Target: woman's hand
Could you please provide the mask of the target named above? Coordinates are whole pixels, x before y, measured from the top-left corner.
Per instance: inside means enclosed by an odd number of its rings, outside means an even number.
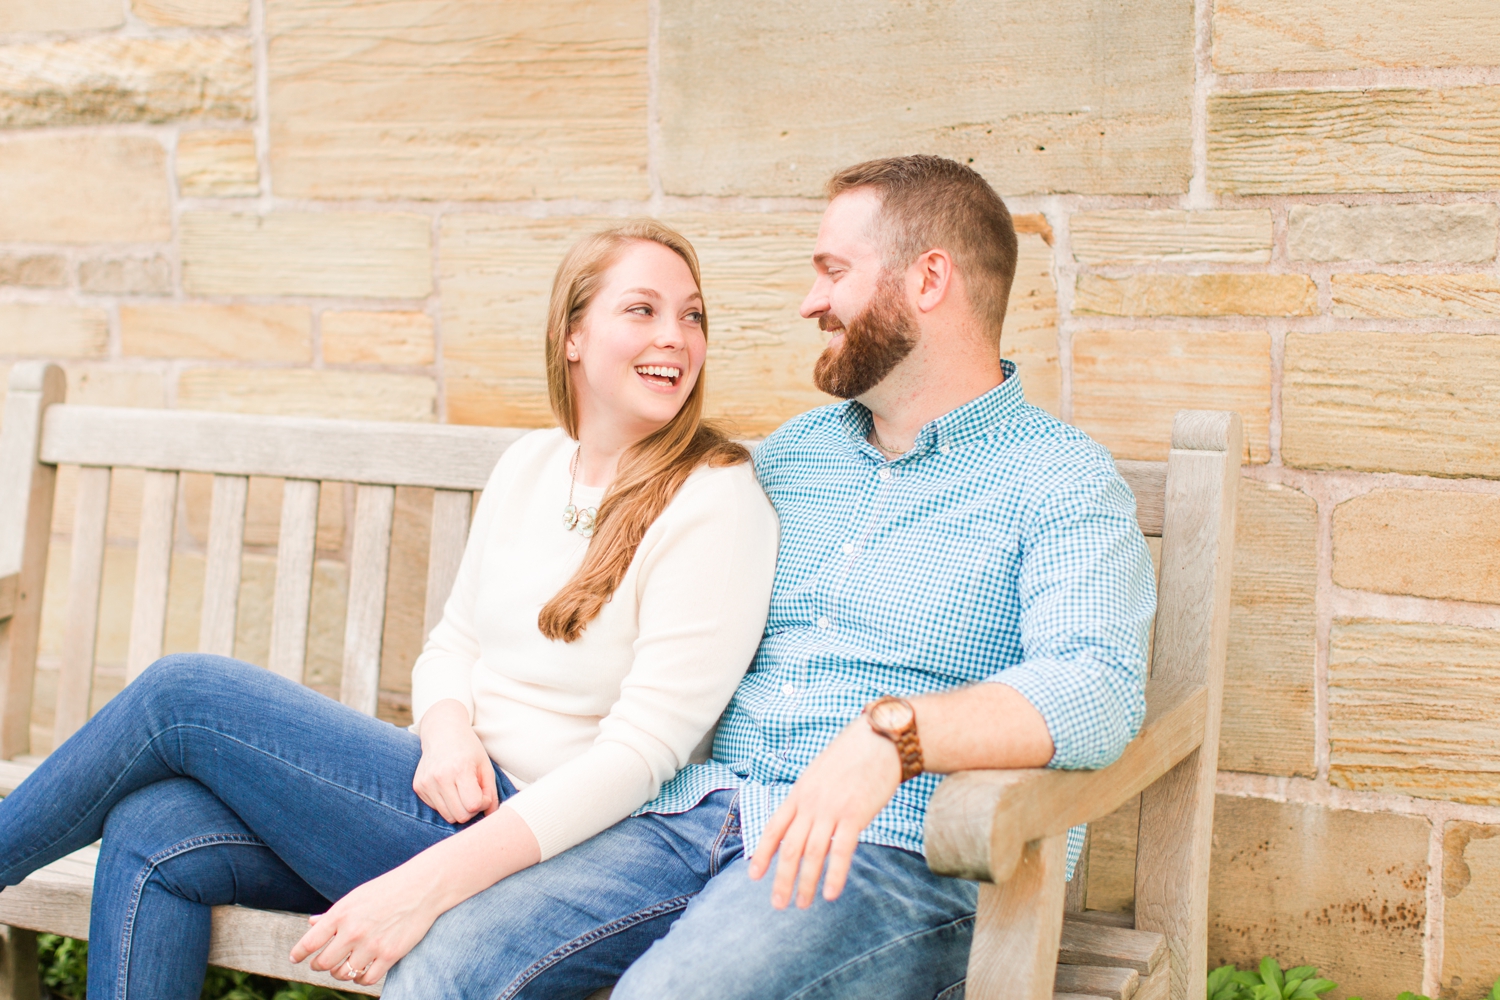
[[[293,948],[290,959],[297,964],[311,956],[310,969],[329,972],[336,979],[372,986],[419,942],[443,910],[428,898],[433,885],[430,877],[419,869],[426,867],[421,856],[359,886],[340,899],[327,912],[309,917],[312,927]]]
[[[493,815],[434,844],[400,866],[355,888],[335,903],[326,913],[309,918],[312,926],[290,953],[294,964],[312,957],[311,969],[331,972],[334,978],[372,986],[421,940],[442,913],[504,878],[540,861],[540,846],[531,830],[515,810],[503,807]]]
[[[419,798],[453,824],[465,823],[477,815],[493,813],[499,804],[493,765],[483,745],[470,724],[468,709],[456,699],[445,699],[432,706],[422,717],[420,728],[422,755],[413,780],[413,788]]]

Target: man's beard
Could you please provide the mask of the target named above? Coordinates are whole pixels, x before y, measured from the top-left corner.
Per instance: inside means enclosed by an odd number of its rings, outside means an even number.
[[[917,331],[915,319],[903,298],[900,281],[893,277],[882,277],[868,306],[845,326],[827,313],[818,322],[823,331],[843,329],[843,342],[839,348],[827,347],[816,361],[813,376],[815,384],[821,391],[840,398],[851,399],[863,395],[881,382],[916,347]]]

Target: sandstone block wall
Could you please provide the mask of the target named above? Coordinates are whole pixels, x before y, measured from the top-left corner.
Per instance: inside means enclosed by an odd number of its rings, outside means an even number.
[[[710,409],[753,436],[822,401],[808,377],[822,338],[798,315],[827,172],[863,157],[930,150],[974,164],[1009,199],[1022,231],[1022,259],[1003,344],[1033,401],[1086,429],[1124,458],[1161,459],[1176,409],[1234,407],[1246,425],[1214,868],[1212,959],[1252,961],[1266,951],[1320,965],[1351,994],[1410,988],[1454,998],[1481,998],[1500,973],[1493,945],[1500,884],[1500,765],[1495,753],[1500,626],[1500,8],[1482,0],[1148,0],[1132,4],[963,0],[914,6],[879,0],[725,5],[707,0],[389,0],[0,0],[0,371],[19,358],[50,357],[68,368],[71,399],[103,404],[538,426],[549,422],[539,344],[550,275],[569,242],[612,218],[649,213],[681,227],[700,248],[711,317]],[[420,629],[429,497],[399,492],[381,713],[400,720]],[[321,501],[311,678],[331,690],[338,682],[352,495],[330,483]],[[100,643],[99,703],[121,683],[141,480],[123,473],[116,479]],[[281,484],[252,482],[238,654],[264,659]],[[188,477],[173,576],[169,647],[194,643],[210,488]],[[1130,907],[1131,812],[1096,828],[1088,903],[1104,910]],[[47,602],[65,605],[74,474],[63,470]],[[48,619],[35,750],[44,751],[61,622]]]

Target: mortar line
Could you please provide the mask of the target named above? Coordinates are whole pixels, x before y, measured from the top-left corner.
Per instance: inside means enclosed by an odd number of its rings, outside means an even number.
[[[1186,199],[1186,208],[1211,208],[1217,203],[1207,188],[1207,109],[1208,97],[1215,87],[1215,77],[1212,62],[1212,38],[1213,0],[1194,0],[1194,83],[1191,108],[1191,154],[1192,174]]]
[[[253,132],[255,137],[257,166],[259,173],[259,196],[257,207],[263,215],[272,209],[272,181],[270,161],[269,57],[265,13],[265,0],[250,0],[250,27],[255,73],[255,113]]]
[[[1427,912],[1423,930],[1424,970],[1422,992],[1429,996],[1439,996],[1443,961],[1445,926],[1445,899],[1443,891],[1445,863],[1444,834],[1445,821],[1434,821],[1429,832],[1428,869],[1425,891]]]

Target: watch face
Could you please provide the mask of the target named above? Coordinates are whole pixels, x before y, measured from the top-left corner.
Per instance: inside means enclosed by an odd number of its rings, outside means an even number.
[[[898,733],[905,729],[913,720],[914,712],[910,704],[899,700],[891,700],[878,703],[870,709],[870,719],[880,729],[893,733]]]

